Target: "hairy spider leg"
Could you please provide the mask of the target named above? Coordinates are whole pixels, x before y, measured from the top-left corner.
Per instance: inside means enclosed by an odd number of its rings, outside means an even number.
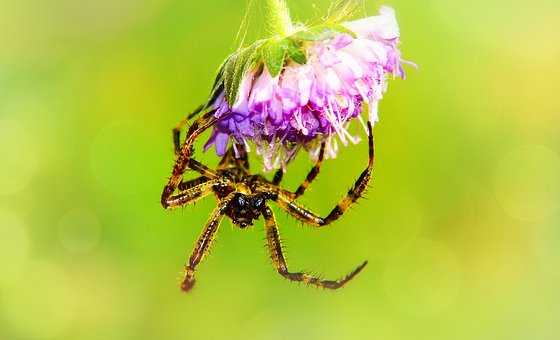
[[[302,196],[310,185],[316,178],[320,171],[321,166],[324,159],[325,149],[326,144],[322,142],[320,149],[318,157],[313,167],[311,168],[304,181],[297,189],[295,192],[288,192],[292,199],[296,199]],[[274,185],[279,185],[282,179],[284,174],[283,169],[279,169],[274,176],[272,183]]]
[[[166,203],[166,209],[178,208],[186,205],[191,204],[207,196],[214,193],[213,188],[216,185],[227,183],[224,179],[216,179],[212,180],[208,180],[200,184],[189,187],[183,190],[178,193],[167,198]]]
[[[283,169],[278,169],[274,175],[272,182],[273,185],[278,185],[282,182],[284,174],[284,173]]]
[[[175,152],[176,155],[178,155],[181,149],[181,141],[180,139],[181,131],[193,117],[200,113],[205,107],[204,103],[198,107],[191,113],[180,121],[172,130],[173,140]]]
[[[318,158],[306,177],[304,181],[293,194],[293,200],[303,195],[309,186],[316,178],[320,171],[320,168],[324,159],[326,143],[323,142],[320,147]],[[283,178],[284,173],[283,169],[278,169],[275,174],[273,178],[272,184],[278,186],[281,182]]]
[[[232,166],[239,169],[243,170],[244,173],[249,174],[250,169],[248,157],[248,154],[244,145],[240,144],[235,144],[235,147],[231,146],[221,160],[218,166],[218,169],[226,169],[232,167]]]
[[[298,204],[292,197],[292,193],[280,188],[276,188],[276,194],[273,198],[281,208],[297,219],[312,226],[319,227],[325,226],[337,220],[353,204],[359,199],[367,188],[371,179],[371,175],[374,167],[375,154],[374,149],[374,141],[371,123],[368,121],[368,136],[369,158],[367,168],[361,174],[347,194],[332,210],[326,217],[321,217]],[[268,190],[275,190],[273,186]]]
[[[192,113],[187,116],[187,117],[182,119],[172,131],[173,136],[173,140],[175,155],[178,156],[181,152],[181,131],[193,117],[201,112],[205,107],[205,105],[201,105]],[[204,176],[211,178],[216,177],[214,172],[208,168],[208,167],[193,159],[190,159],[188,165],[191,169],[198,172]]]
[[[309,186],[316,178],[320,171],[321,166],[324,158],[325,148],[326,143],[322,143],[321,145],[319,154],[314,166],[312,167],[303,183],[301,184],[295,192],[295,199],[296,199],[304,194],[306,190]]]
[[[189,168],[197,172],[203,176],[209,178],[215,178],[219,177],[217,173],[213,170],[209,168],[201,163],[191,158],[188,163],[188,168]]]
[[[223,69],[221,69],[216,76],[214,83],[209,101],[207,103],[199,105],[193,112],[188,115],[178,123],[176,127],[172,130],[175,149],[175,153],[178,155],[180,153],[181,145],[180,136],[182,128],[192,119],[201,113],[209,109],[219,96],[224,90],[223,75]]]
[[[194,187],[209,181],[210,179],[206,177],[202,176],[188,181],[183,181],[178,185],[178,189],[179,191],[183,191]]]
[[[338,280],[324,280],[303,272],[289,272],[283,252],[282,246],[279,233],[274,215],[271,209],[267,206],[263,211],[263,215],[265,220],[265,224],[267,243],[271,258],[279,274],[291,281],[303,282],[306,284],[328,289],[339,289],[361,272],[368,262],[366,261],[344,277]]]
[[[182,177],[187,167],[199,172],[204,176],[210,178],[218,178],[218,176],[215,172],[196,161],[191,159],[194,142],[198,136],[213,125],[216,121],[213,111],[209,111],[194,122],[189,129],[184,143],[178,155],[173,168],[172,174],[163,190],[161,198],[161,204],[165,207],[169,206],[168,201],[172,196],[179,185],[182,181]]]
[[[184,278],[181,284],[181,289],[185,292],[191,291],[195,283],[195,271],[197,266],[204,258],[208,252],[214,240],[228,205],[235,195],[235,193],[231,193],[227,197],[220,201],[218,205],[212,213],[205,227],[196,242],[194,250],[193,250],[188,262],[185,267]]]

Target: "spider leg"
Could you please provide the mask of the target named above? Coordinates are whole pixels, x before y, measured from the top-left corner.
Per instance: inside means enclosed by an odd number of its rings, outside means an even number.
[[[209,168],[201,163],[193,159],[190,159],[188,163],[188,167],[193,170],[197,172],[203,176],[209,178],[217,178],[218,174],[213,170]]]
[[[191,158],[193,151],[193,145],[196,138],[215,123],[217,119],[215,117],[213,111],[209,111],[194,122],[188,130],[186,139],[178,155],[173,168],[172,174],[163,190],[161,198],[161,203],[166,208],[168,199],[171,197],[181,182],[183,174],[189,166],[203,175],[203,176],[211,178],[216,178],[219,176],[214,172]]]
[[[181,289],[185,292],[191,291],[195,283],[195,278],[194,278],[196,267],[204,258],[208,252],[214,240],[227,207],[234,196],[234,192],[222,200],[214,210],[211,215],[206,225],[196,243],[193,251],[185,268],[184,278],[181,284]]]
[[[303,282],[307,284],[328,289],[339,289],[361,272],[367,264],[367,260],[351,272],[342,278],[337,280],[324,280],[303,272],[289,272],[283,253],[282,247],[278,230],[273,212],[269,207],[265,207],[263,214],[265,221],[267,244],[272,260],[279,274],[289,280],[294,281]]]
[[[222,169],[226,168],[230,165],[234,163],[234,152],[232,147],[230,147],[222,158],[218,164],[218,168]]]
[[[250,167],[247,150],[246,149],[244,145],[237,144],[237,147],[240,158],[235,158],[235,163],[237,167],[242,169],[247,173],[249,173],[250,169]]]
[[[272,184],[277,186],[278,185],[280,184],[283,178],[284,174],[284,173],[283,169],[278,169],[275,174],[272,181]]]
[[[283,209],[302,222],[318,227],[325,226],[335,221],[354,203],[360,198],[370,182],[373,169],[375,156],[374,149],[374,142],[371,123],[368,121],[368,134],[369,156],[368,166],[361,174],[347,194],[331,211],[326,217],[321,217],[311,212],[295,202],[291,192],[279,188],[263,185],[264,191],[269,190],[275,193],[272,198]]]
[[[193,117],[201,112],[205,107],[205,105],[200,105],[195,111],[184,118],[172,129],[174,149],[177,157],[181,152],[181,141],[180,139],[181,131]],[[187,166],[193,170],[198,172],[204,176],[211,178],[215,178],[216,176],[215,172],[214,172],[196,160],[190,159]]]
[[[178,190],[183,191],[199,185],[209,181],[210,179],[203,176],[184,182],[183,180],[178,186]]]
[[[248,154],[246,148],[243,144],[236,144],[234,149],[233,145],[228,149],[226,153],[219,163],[218,166],[219,169],[225,169],[232,166],[241,169],[246,173],[249,173],[250,168],[249,165]]]
[[[318,158],[314,165],[309,172],[304,181],[293,194],[294,195],[294,199],[302,196],[311,183],[313,182],[319,173],[321,165],[324,159],[324,156],[326,144],[322,142],[320,149]],[[278,169],[275,174],[272,181],[272,185],[278,185],[281,183],[284,174],[283,169]]]
[[[181,149],[181,143],[180,139],[181,131],[186,125],[190,119],[199,113],[204,109],[204,105],[200,105],[197,109],[181,120],[172,130],[173,142],[176,156],[177,155],[178,155]]]
[[[325,148],[326,144],[322,142],[320,149],[319,155],[317,160],[314,166],[312,167],[303,183],[302,183],[294,193],[294,199],[296,199],[304,194],[306,190],[309,186],[315,179],[320,172],[320,168],[324,158]]]
[[[213,187],[216,185],[223,184],[223,180],[207,180],[199,184],[195,183],[201,181],[201,179],[197,179],[187,182],[183,182],[178,186],[180,187],[184,186],[186,188],[180,190],[177,194],[172,195],[166,198],[166,199],[163,203],[164,208],[167,209],[175,208],[191,204],[213,193]]]

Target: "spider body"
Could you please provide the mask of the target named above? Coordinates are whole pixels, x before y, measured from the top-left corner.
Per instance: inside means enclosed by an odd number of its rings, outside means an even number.
[[[181,287],[187,293],[194,286],[196,268],[208,252],[224,217],[228,217],[235,225],[242,229],[249,227],[262,217],[264,221],[268,250],[278,273],[287,279],[329,289],[340,288],[357,275],[366,265],[367,261],[339,280],[324,280],[303,272],[289,272],[283,252],[279,232],[274,215],[269,206],[269,202],[274,202],[283,210],[296,219],[312,227],[319,228],[326,226],[337,220],[365,191],[370,181],[374,163],[374,148],[371,124],[368,122],[369,163],[344,198],[338,202],[328,215],[322,217],[306,209],[297,202],[297,198],[304,194],[309,185],[318,175],[324,156],[325,144],[322,145],[317,161],[302,184],[294,192],[284,189],[279,186],[283,176],[282,170],[277,171],[272,181],[262,176],[250,173],[247,153],[244,146],[238,144],[230,147],[216,169],[210,169],[192,158],[193,145],[198,136],[217,122],[213,111],[209,111],[200,116],[189,128],[184,143],[180,143],[181,129],[194,114],[185,119],[173,130],[176,155],[176,159],[172,174],[162,193],[161,202],[165,209],[183,207],[209,195],[214,195],[218,203],[196,243],[193,251],[185,267],[185,272]],[[182,178],[188,169],[198,172],[201,176],[192,180],[186,181]]]
[[[213,187],[216,198],[220,201],[226,198],[232,193],[235,193],[225,210],[225,215],[230,218],[233,224],[238,226],[242,229],[253,225],[255,221],[262,215],[266,200],[270,198],[268,193],[258,191],[258,176],[227,176],[232,174],[230,170],[226,170],[224,175],[231,179],[232,183],[223,185],[217,185]]]
[[[237,167],[238,163],[233,162],[233,167],[229,162],[234,155],[231,149],[224,158],[216,172],[218,177],[223,179],[211,188],[218,202],[227,198],[230,194],[234,193],[233,197],[229,202],[225,209],[225,216],[229,217],[233,224],[243,229],[253,225],[255,221],[262,215],[266,200],[270,198],[269,194],[265,192],[259,191],[258,182],[264,179],[262,176],[248,174],[246,170],[241,167]]]
[[[228,206],[226,210],[226,214],[232,221],[236,225],[243,229],[249,226],[253,226],[255,220],[259,218],[263,211],[265,204],[266,196],[263,194],[248,195],[237,193]]]

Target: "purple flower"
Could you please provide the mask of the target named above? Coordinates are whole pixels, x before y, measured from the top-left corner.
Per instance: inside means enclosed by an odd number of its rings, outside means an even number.
[[[345,145],[358,142],[359,138],[351,135],[347,129],[350,122],[356,118],[366,127],[361,114],[367,106],[368,118],[372,123],[378,122],[378,104],[386,91],[388,76],[405,78],[400,53],[397,47],[399,40],[399,29],[393,8],[381,7],[379,15],[334,26],[328,26],[297,31],[284,40],[275,40],[274,44],[260,40],[249,49],[242,50],[233,55],[239,59],[229,59],[222,69],[223,74],[231,70],[229,77],[241,74],[237,88],[228,87],[228,79],[226,74],[210,105],[219,119],[204,150],[214,146],[218,155],[224,155],[230,140],[248,146],[254,143],[257,153],[263,157],[265,171],[285,166],[301,147],[309,151],[312,157],[317,156],[320,144],[327,142],[326,156],[334,159],[338,150],[338,141]],[[280,60],[280,67],[276,68],[275,59]],[[253,57],[244,59],[240,55]]]

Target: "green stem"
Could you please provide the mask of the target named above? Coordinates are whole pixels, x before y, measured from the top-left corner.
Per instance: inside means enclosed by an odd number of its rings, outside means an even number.
[[[285,0],[267,0],[270,12],[268,20],[270,28],[272,32],[279,35],[284,36],[290,35],[293,31],[293,26],[290,15],[288,7]]]

